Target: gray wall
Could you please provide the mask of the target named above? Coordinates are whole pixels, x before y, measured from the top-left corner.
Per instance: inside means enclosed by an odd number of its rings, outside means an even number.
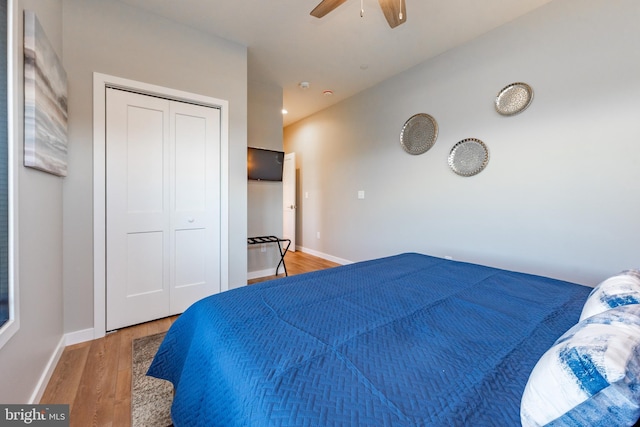
[[[18,218],[20,329],[0,351],[0,403],[22,403],[30,400],[55,351],[63,342],[63,334],[93,327],[92,132],[92,75],[94,71],[228,100],[230,108],[229,139],[229,286],[236,287],[246,285],[247,269],[246,234],[247,227],[246,180],[247,102],[247,53],[245,47],[148,15],[117,1],[81,0],[19,0],[18,4],[16,39],[18,52],[16,65],[16,143],[20,150],[17,161],[19,194]],[[22,7],[34,11],[63,63],[68,75],[69,115],[69,176],[63,179],[45,173],[22,167],[23,109],[22,68]]]
[[[0,350],[0,403],[23,403],[29,401],[36,386],[46,366],[62,339],[63,329],[63,179],[32,169],[23,167],[23,77],[22,43],[23,27],[23,8],[36,13],[42,26],[59,57],[63,58],[62,43],[62,5],[60,1],[16,0],[15,40],[17,53],[14,69],[17,84],[15,88],[14,110],[16,114],[14,143],[18,149],[16,163],[18,178],[18,227],[16,234],[18,249],[18,262],[17,277],[19,284],[20,329]]]
[[[283,151],[282,107],[283,101],[282,87],[250,78],[248,86],[248,146]],[[249,181],[247,191],[248,219],[247,228],[248,236],[257,236],[270,235],[282,236],[283,218],[282,202],[283,198],[283,188],[281,182]],[[267,244],[265,252],[261,252],[260,245],[253,245],[248,247],[248,264],[249,278],[273,275],[280,258],[276,244]]]
[[[65,332],[73,332],[93,327],[93,320],[92,157],[92,73],[97,72],[209,96],[229,101],[229,274],[230,288],[245,285],[247,268],[246,237],[247,55],[245,47],[182,26],[115,1],[87,0],[63,0],[63,38],[66,55],[64,61],[69,80],[69,174],[64,183],[64,231]]]
[[[556,0],[530,14],[410,70],[337,105],[285,128],[285,151],[296,152],[300,177],[298,246],[345,260],[355,261],[407,251],[414,251],[530,272],[593,285],[606,276],[638,265],[640,251],[635,241],[640,232],[640,189],[640,108],[640,61],[636,52],[640,33],[640,4],[634,0]],[[458,141],[472,136],[486,142],[491,153],[488,167],[477,176],[466,178],[454,174],[446,165],[450,149]],[[435,146],[425,154],[412,157],[399,146],[399,133],[406,119],[417,113],[432,114],[441,128]],[[494,111],[493,101],[501,88],[519,80],[530,84],[536,92],[531,107],[519,115],[504,118]],[[365,200],[357,200],[357,190],[365,190]]]

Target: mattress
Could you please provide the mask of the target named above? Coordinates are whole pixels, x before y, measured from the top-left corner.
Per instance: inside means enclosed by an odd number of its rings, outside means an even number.
[[[147,374],[172,382],[175,389],[172,416],[175,426],[520,426],[520,400],[529,375],[537,360],[566,330],[576,323],[591,288],[548,278],[412,253],[408,253],[266,282],[221,293],[199,301],[179,317],[168,332]]]

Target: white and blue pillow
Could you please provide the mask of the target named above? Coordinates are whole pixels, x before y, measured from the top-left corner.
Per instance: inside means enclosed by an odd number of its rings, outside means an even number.
[[[524,427],[539,426],[632,426],[640,416],[640,304],[619,306],[589,317],[568,330],[541,358],[534,368],[526,385],[521,404],[521,422]]]
[[[620,273],[605,280],[595,287],[589,295],[581,313],[580,320],[581,321],[589,317],[616,307],[631,304],[640,304],[640,270],[628,270]]]

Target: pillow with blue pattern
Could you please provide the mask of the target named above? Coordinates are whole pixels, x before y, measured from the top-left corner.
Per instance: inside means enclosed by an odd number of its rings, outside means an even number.
[[[580,317],[580,321],[594,315],[619,306],[633,304],[640,304],[640,270],[628,270],[620,273],[605,280],[595,287],[589,295],[585,303]]]
[[[587,318],[570,329],[540,358],[529,377],[521,400],[521,420],[523,427],[544,426],[632,426],[640,418],[640,304],[633,304],[614,308]]]

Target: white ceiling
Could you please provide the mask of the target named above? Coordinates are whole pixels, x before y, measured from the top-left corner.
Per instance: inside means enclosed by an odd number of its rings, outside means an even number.
[[[364,0],[365,18],[360,18],[360,0],[349,0],[320,20],[309,15],[319,0],[120,0],[125,3],[165,17],[182,24],[248,46],[249,78],[279,85],[283,88],[283,107],[289,111],[282,122],[285,126],[357,93],[411,67],[493,29],[551,1],[546,0],[406,0],[407,22],[393,29],[389,27],[376,0]],[[304,91],[297,86],[302,81],[310,81],[310,88]],[[334,96],[323,96],[323,90],[333,90]]]

